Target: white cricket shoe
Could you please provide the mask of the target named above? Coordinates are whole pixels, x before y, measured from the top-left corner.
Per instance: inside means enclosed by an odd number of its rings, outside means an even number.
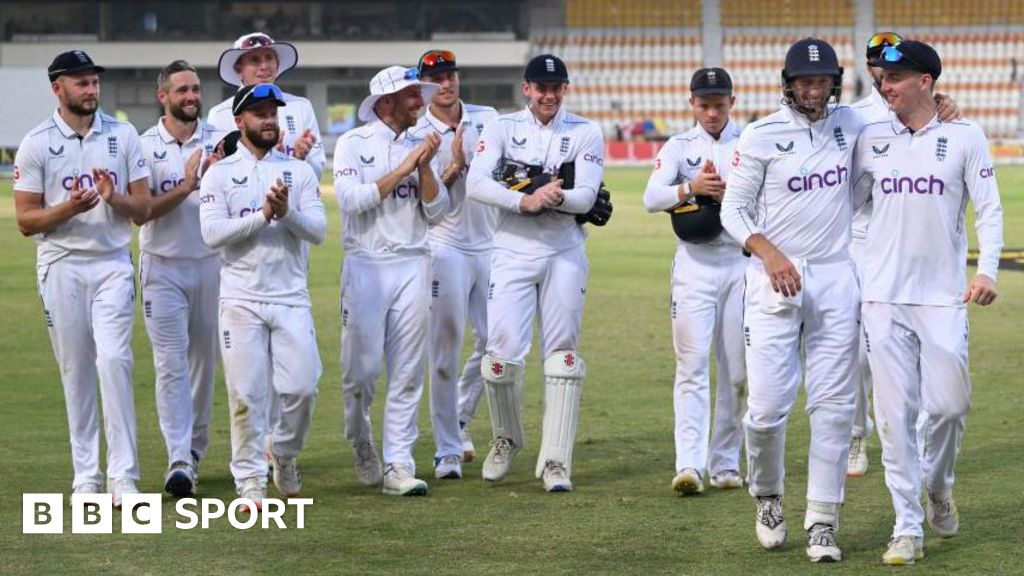
[[[183,461],[176,461],[170,467],[166,473],[164,478],[165,482],[164,491],[172,495],[178,497],[192,496],[195,492],[195,475],[193,467],[190,463]]]
[[[389,463],[385,468],[383,482],[383,493],[388,495],[411,496],[422,496],[427,494],[428,489],[428,485],[422,480],[415,478],[409,467],[403,464],[393,464]]]
[[[777,549],[784,546],[787,538],[787,528],[783,514],[781,496],[762,496],[756,497],[756,535],[759,542],[765,549]]]
[[[882,557],[883,563],[893,566],[900,566],[914,564],[916,560],[920,560],[924,558],[923,545],[923,538],[905,535],[894,537],[890,542],[887,550]]]
[[[475,458],[475,448],[468,427],[465,422],[459,421],[460,426],[459,435],[462,447],[462,461],[466,463],[472,462]]]
[[[107,483],[113,498],[113,506],[120,509],[122,505],[123,496],[127,494],[138,494],[139,492],[134,480],[129,478],[119,478],[115,479],[109,479]]]
[[[959,527],[959,515],[957,507],[950,491],[944,494],[929,492],[927,499],[927,507],[926,516],[928,524],[935,533],[944,539],[957,535]]]
[[[462,479],[461,457],[458,455],[449,455],[439,458],[435,458],[435,468],[434,472],[435,478],[442,479]]]
[[[674,492],[680,496],[695,495],[702,493],[704,490],[704,486],[700,472],[692,468],[686,468],[679,472],[674,478],[671,485]]]
[[[251,477],[243,480],[241,485],[237,491],[239,497],[251,500],[254,503],[256,510],[261,510],[263,501],[267,494],[265,477]],[[241,508],[243,512],[250,512],[249,505],[242,505]]]
[[[374,444],[372,440],[358,442],[352,447],[353,455],[353,463],[360,483],[366,486],[376,486],[381,484],[383,475],[383,471],[380,460],[378,458]]]
[[[807,543],[806,554],[812,562],[839,562],[842,558],[841,551],[835,542],[836,532],[834,525],[818,523],[813,525],[807,532]]]
[[[492,443],[491,449],[482,467],[482,475],[484,480],[494,482],[502,480],[509,472],[515,456],[520,449],[511,439],[504,437],[497,437]]]
[[[545,491],[550,493],[561,492],[571,492],[573,488],[567,471],[562,463],[551,460],[545,462],[542,474],[542,479]]]
[[[848,457],[847,477],[861,477],[866,474],[868,467],[867,444],[867,439],[862,437],[853,437],[851,440]]]
[[[737,470],[726,470],[713,474],[709,480],[711,486],[718,489],[734,489],[743,487],[743,479]]]
[[[298,468],[296,458],[285,458],[271,455],[271,460],[273,472],[272,475],[274,484],[279,492],[286,497],[290,497],[297,496],[301,489],[301,475]]]
[[[102,489],[100,483],[88,482],[81,484],[73,487],[72,494],[97,494],[102,493]]]

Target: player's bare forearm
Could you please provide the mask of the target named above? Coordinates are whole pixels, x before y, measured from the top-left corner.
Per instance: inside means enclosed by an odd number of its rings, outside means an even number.
[[[16,206],[16,217],[19,230],[25,237],[50,232],[81,212],[76,209],[74,201],[69,200],[51,207],[43,207],[37,204],[31,205],[27,202],[23,203],[18,197],[23,194],[15,192]]]
[[[401,165],[375,182],[382,200],[387,198],[398,185],[403,180],[412,172]]]
[[[147,179],[141,179],[130,183],[126,194],[109,194],[105,200],[115,212],[130,219],[137,225],[142,225],[150,218],[151,210],[151,196],[148,188]]]
[[[177,208],[193,191],[198,189],[198,184],[186,180],[182,184],[159,196],[152,197],[150,204],[150,212],[147,221],[155,220],[163,216]]]

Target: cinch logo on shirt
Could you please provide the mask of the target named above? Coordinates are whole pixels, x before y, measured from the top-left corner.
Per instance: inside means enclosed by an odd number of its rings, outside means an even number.
[[[995,176],[995,171],[993,166],[989,166],[981,169],[979,174],[981,178],[989,178]]]
[[[356,176],[358,171],[354,168],[343,168],[334,172],[336,178],[347,176]]]
[[[184,179],[177,179],[175,175],[170,179],[166,179],[160,182],[159,187],[159,192],[165,193],[181,185],[184,181]]]
[[[260,209],[255,200],[251,200],[248,208],[242,208],[239,213],[239,217],[245,217],[255,212]]]
[[[583,157],[583,161],[591,162],[603,166],[603,159],[599,156],[587,153]]]
[[[79,187],[83,189],[95,188],[95,182],[91,173],[85,173],[77,176]],[[76,177],[75,175],[71,175],[64,178],[61,182],[62,186],[65,190],[69,191],[73,188]],[[109,172],[115,188],[118,186],[118,176],[116,172]]]
[[[833,169],[828,170],[823,173],[812,173],[790,178],[787,183],[789,190],[793,193],[812,190],[816,188],[823,188],[827,186],[835,186],[843,183],[848,177],[848,169],[838,165]]]
[[[915,192],[919,194],[932,194],[943,195],[945,185],[943,180],[932,175],[924,176],[916,178],[898,176],[898,171],[894,171],[894,176],[881,179],[881,188],[884,194],[895,194],[905,193],[909,194]]]
[[[419,198],[419,190],[417,185],[413,182],[399,184],[393,190],[393,195],[399,198]]]

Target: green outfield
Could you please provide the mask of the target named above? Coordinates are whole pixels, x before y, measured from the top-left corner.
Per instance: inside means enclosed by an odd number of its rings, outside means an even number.
[[[235,530],[220,518],[208,530],[176,530],[172,500],[165,499],[163,535],[120,535],[118,512],[113,535],[70,535],[70,513],[64,535],[21,535],[22,493],[69,491],[71,476],[67,426],[60,383],[35,286],[34,243],[17,233],[9,182],[0,185],[0,298],[2,387],[0,395],[0,574],[101,573],[105,574],[324,573],[371,574],[855,574],[888,572],[880,563],[892,522],[891,502],[883,483],[878,438],[871,438],[869,475],[848,481],[840,540],[845,559],[841,564],[819,568],[806,561],[802,531],[808,438],[807,418],[801,409],[794,412],[790,425],[786,510],[792,536],[784,551],[766,552],[755,541],[753,500],[742,491],[710,491],[699,497],[679,499],[668,488],[674,473],[672,394],[674,367],[669,318],[669,274],[674,242],[666,214],[646,215],[641,199],[648,168],[615,168],[605,174],[617,209],[607,228],[592,230],[588,245],[591,267],[582,349],[588,367],[573,472],[575,493],[546,495],[532,475],[539,439],[541,383],[536,353],[529,358],[525,414],[528,444],[507,481],[492,486],[480,480],[480,460],[467,465],[462,481],[431,480],[433,443],[425,394],[420,413],[421,438],[415,453],[421,474],[431,482],[428,497],[401,500],[358,485],[344,440],[339,368],[339,315],[340,226],[333,196],[324,195],[332,216],[328,243],[314,249],[310,282],[324,368],[312,431],[301,459],[305,495],[316,501],[306,515],[306,530]],[[973,403],[959,465],[955,493],[962,517],[961,534],[950,540],[926,537],[926,558],[912,571],[933,574],[1020,574],[1024,529],[1024,456],[1021,321],[1024,317],[1024,273],[1007,271],[999,278],[1000,300],[989,309],[971,308]],[[135,386],[143,492],[160,492],[166,457],[155,414],[152,356],[140,313],[135,328]],[[229,471],[228,414],[222,379],[218,378],[210,454],[201,469],[200,496],[229,500],[234,497]],[[999,169],[1008,247],[1024,248],[1024,167]],[[485,402],[473,432],[478,448],[487,446],[489,426]],[[378,439],[382,390],[374,409]]]

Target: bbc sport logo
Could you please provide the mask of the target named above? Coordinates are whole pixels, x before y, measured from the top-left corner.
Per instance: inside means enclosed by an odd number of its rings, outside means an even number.
[[[258,526],[262,529],[289,529],[285,516],[289,508],[293,508],[295,516],[294,529],[305,529],[305,508],[313,504],[313,498],[290,498],[286,500],[263,498],[262,509],[256,509],[253,501],[243,498],[234,499],[227,505],[219,499],[207,498],[182,498],[175,503],[175,510],[180,519],[174,521],[174,528],[184,530],[209,528],[212,520],[225,519],[234,529],[247,530]],[[112,534],[114,521],[113,502],[111,494],[71,494],[71,534]],[[163,498],[161,494],[124,494],[122,503],[120,528],[121,534],[159,534],[163,532]],[[23,534],[62,534],[64,530],[64,494],[30,493],[23,495]],[[256,510],[253,514],[244,510]]]

